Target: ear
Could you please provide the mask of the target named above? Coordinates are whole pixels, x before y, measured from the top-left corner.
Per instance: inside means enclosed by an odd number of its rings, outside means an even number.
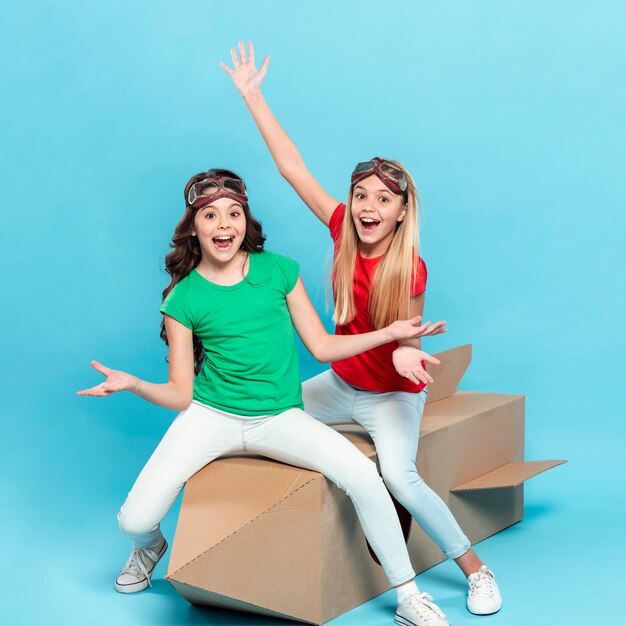
[[[402,222],[404,219],[406,215],[407,207],[407,205],[405,204],[401,214],[399,216],[397,220],[398,223]]]
[[[197,234],[195,230],[196,229],[192,229],[191,233],[189,234],[193,237],[197,236]]]

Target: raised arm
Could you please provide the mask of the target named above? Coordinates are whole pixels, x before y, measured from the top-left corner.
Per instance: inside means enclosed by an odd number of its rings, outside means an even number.
[[[287,302],[294,326],[298,334],[309,351],[319,362],[329,362],[347,358],[374,348],[385,343],[419,336],[424,332],[425,326],[417,326],[421,318],[419,316],[403,321],[397,321],[389,326],[372,332],[354,335],[337,335],[329,334],[325,329],[307,294],[301,279],[287,296]],[[439,363],[437,359],[424,353],[424,359],[435,364]]]
[[[169,361],[168,382],[163,384],[150,383],[125,372],[111,369],[95,361],[90,362],[92,366],[106,377],[106,381],[94,387],[77,392],[77,395],[101,397],[108,396],[121,391],[129,391],[154,404],[179,411],[186,409],[192,401],[194,378],[194,363],[192,331],[181,324],[172,317],[165,315],[165,325],[169,346]]]
[[[235,49],[231,49],[233,69],[221,62],[221,67],[230,75],[236,88],[242,96],[265,142],[280,173],[289,183],[304,202],[323,223],[328,225],[332,213],[339,203],[323,189],[307,168],[295,145],[276,119],[261,93],[261,84],[266,75],[269,62],[269,56],[265,58],[259,70],[255,65],[253,42],[248,43],[248,51],[246,55],[244,43],[239,42],[239,56]]]

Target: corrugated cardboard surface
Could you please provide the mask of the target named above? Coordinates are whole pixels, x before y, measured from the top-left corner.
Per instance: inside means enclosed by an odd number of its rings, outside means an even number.
[[[217,460],[196,474],[187,484],[167,576],[179,593],[193,602],[236,608],[313,623],[322,624],[390,588],[381,568],[371,558],[353,506],[345,494],[320,474],[260,458],[239,457]],[[471,346],[463,347],[437,355],[443,362],[436,374],[441,381],[426,408],[421,428],[417,470],[450,507],[469,539],[476,542],[520,520],[523,514],[523,485],[505,487],[547,468],[547,464],[524,463],[524,396],[453,391],[469,362]],[[443,560],[441,551],[413,521],[408,547],[414,567],[419,572]],[[369,457],[375,458],[375,449],[367,433],[355,426],[345,426],[338,428]]]
[[[452,492],[457,492],[512,487],[517,486],[532,477],[547,470],[566,462],[563,460],[547,460],[543,461],[532,461],[511,463],[498,468],[464,484],[451,489]]]

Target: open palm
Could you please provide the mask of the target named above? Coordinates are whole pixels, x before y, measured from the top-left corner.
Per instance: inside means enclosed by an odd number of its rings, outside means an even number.
[[[239,42],[239,56],[234,48],[231,49],[231,56],[234,67],[233,69],[221,61],[220,65],[231,77],[237,89],[241,95],[245,95],[250,92],[259,88],[266,75],[269,62],[269,56],[266,56],[259,70],[255,67],[254,49],[252,42],[248,42],[248,52],[246,56],[245,46],[243,42]]]
[[[136,386],[138,379],[134,376],[125,372],[111,369],[94,360],[91,363],[92,367],[107,377],[105,382],[88,389],[78,391],[76,395],[85,396],[105,397],[120,391],[130,391]]]

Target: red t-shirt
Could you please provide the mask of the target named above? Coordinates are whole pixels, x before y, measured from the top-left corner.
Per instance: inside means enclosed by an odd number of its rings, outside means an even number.
[[[399,375],[393,366],[392,353],[398,346],[398,342],[391,342],[350,358],[333,362],[331,366],[337,375],[350,385],[363,389],[378,392],[403,391],[418,393],[426,386],[422,382],[418,385]],[[359,334],[376,330],[370,321],[368,302],[371,280],[382,257],[366,258],[357,253],[353,287],[356,316],[348,325],[336,326],[335,334],[340,335]],[[329,224],[330,233],[334,243],[334,251],[336,256],[338,249],[346,206],[340,203],[332,214]],[[426,289],[427,270],[424,262],[419,256],[413,282],[412,296],[418,295]]]

